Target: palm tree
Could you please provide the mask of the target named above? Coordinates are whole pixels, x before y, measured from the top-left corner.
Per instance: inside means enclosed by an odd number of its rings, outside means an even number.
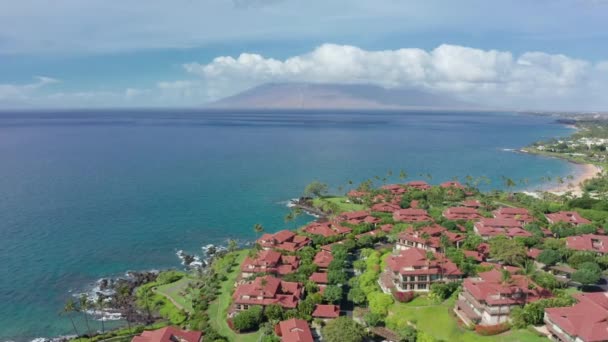
[[[293,221],[295,219],[292,212],[289,212],[289,213],[285,215],[284,220],[286,224]]]
[[[407,172],[403,170],[400,170],[399,177],[403,182],[408,176]]]
[[[264,230],[263,226],[261,224],[257,223],[256,223],[253,228],[254,230],[258,236],[259,238],[259,234],[263,232]]]
[[[131,332],[130,317],[131,319],[131,311],[130,307],[129,300],[131,294],[129,286],[124,285],[118,288],[116,299],[119,305],[123,310],[125,314],[125,318],[128,327],[128,331]]]
[[[77,311],[74,301],[70,297],[66,302],[63,309],[62,314],[67,315],[70,320],[76,336],[80,335],[75,325],[73,318],[71,314]]]
[[[98,294],[96,302],[97,309],[100,311],[101,315],[102,334],[106,333],[105,332],[105,325],[104,321],[105,321],[104,311],[103,311],[105,308],[105,299],[103,295],[104,294]]]
[[[89,337],[92,335],[91,332],[90,326],[88,322],[88,314],[87,310],[89,309],[89,301],[86,295],[82,294],[79,299],[80,309],[85,319],[86,324]]]
[[[236,250],[238,246],[236,240],[232,239],[231,238],[228,242],[228,251],[231,252],[237,251]]]

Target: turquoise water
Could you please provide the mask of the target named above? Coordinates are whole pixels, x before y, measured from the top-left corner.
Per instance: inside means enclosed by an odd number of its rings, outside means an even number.
[[[495,180],[493,187],[500,187],[500,175],[537,180],[544,175],[564,175],[572,171],[572,166],[562,161],[502,151],[509,148],[517,148],[539,139],[569,133],[568,128],[552,123],[551,119],[506,113],[330,112],[277,112],[115,111],[97,112],[0,113],[0,262],[3,268],[0,287],[0,340],[22,341],[41,336],[55,336],[72,332],[69,321],[56,315],[72,291],[81,291],[101,277],[121,274],[125,271],[180,266],[175,252],[180,249],[196,253],[207,243],[222,243],[228,238],[253,239],[253,223],[262,223],[268,232],[284,228],[285,201],[298,196],[305,185],[315,179],[337,186],[393,171],[406,170],[413,178],[420,173],[431,173],[436,183],[458,176],[487,176]]]

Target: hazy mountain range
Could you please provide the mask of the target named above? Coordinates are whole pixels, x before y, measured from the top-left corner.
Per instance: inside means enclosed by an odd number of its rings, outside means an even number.
[[[436,94],[410,89],[387,89],[379,86],[363,84],[346,85],[342,84],[285,83],[267,83],[206,105],[215,108],[264,108],[307,109],[399,109],[403,108],[454,109],[466,109],[481,108],[479,106],[457,100],[448,96]]]

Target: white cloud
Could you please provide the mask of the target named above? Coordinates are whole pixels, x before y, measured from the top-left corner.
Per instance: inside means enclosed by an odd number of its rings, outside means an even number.
[[[228,56],[217,57],[207,64],[190,63],[183,66],[187,72],[200,76],[207,87],[211,89],[208,93],[227,95],[267,82],[364,83],[374,84],[389,88],[402,87],[423,89],[428,91],[452,94],[460,98],[485,104],[518,107],[541,104],[568,103],[575,105],[600,100],[587,98],[593,91],[592,87],[608,90],[608,77],[604,71],[608,62],[601,62],[595,65],[588,61],[539,52],[527,52],[515,57],[510,51],[483,50],[453,45],[442,45],[430,51],[413,48],[392,50],[370,51],[347,45],[323,44],[309,53],[279,60],[245,52],[236,58]]]
[[[14,101],[14,102],[26,100],[31,97],[36,90],[51,84],[61,82],[58,80],[53,78],[42,76],[38,76],[34,78],[38,81],[32,83],[24,84],[0,84],[0,101]]]

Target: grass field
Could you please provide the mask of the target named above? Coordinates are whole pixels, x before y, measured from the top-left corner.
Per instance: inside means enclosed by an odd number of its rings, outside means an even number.
[[[191,312],[193,311],[191,299],[183,293],[192,280],[188,277],[184,277],[176,282],[156,287],[155,290],[157,293],[166,297],[172,301],[180,309],[182,309],[187,312]]]
[[[547,338],[540,337],[528,330],[513,330],[499,335],[486,337],[481,336],[458,325],[456,318],[451,314],[455,299],[450,299],[440,304],[433,304],[424,297],[419,297],[407,304],[400,303],[396,303],[390,308],[387,320],[387,325],[390,329],[396,326],[404,326],[408,321],[414,323],[418,329],[427,333],[436,339],[447,341],[479,342],[492,341],[518,341],[522,342],[549,341]]]
[[[210,304],[208,311],[210,318],[210,323],[217,332],[226,337],[231,341],[240,342],[255,342],[259,340],[261,334],[260,332],[245,334],[237,334],[232,330],[231,330],[226,321],[227,314],[234,288],[234,284],[239,272],[239,266],[245,258],[248,252],[247,250],[243,250],[234,253],[238,253],[236,260],[237,265],[232,267],[229,271],[227,265],[220,265],[216,268],[219,270],[223,270],[227,277],[226,281],[222,282],[221,288],[221,292],[216,300]]]
[[[337,204],[340,212],[355,211],[362,210],[366,209],[365,205],[347,202],[348,198],[344,196],[338,197],[331,196],[329,197],[317,198],[313,199],[313,205],[316,207],[322,207],[324,202],[329,202]]]

